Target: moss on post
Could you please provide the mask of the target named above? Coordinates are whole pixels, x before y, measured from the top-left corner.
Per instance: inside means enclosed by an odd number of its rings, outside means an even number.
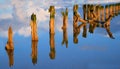
[[[14,50],[13,39],[13,34],[12,27],[9,27],[8,32],[8,39],[5,49],[8,50]]]
[[[37,27],[36,19],[37,19],[35,14],[33,13],[31,16],[31,22],[30,23],[31,29],[32,41],[38,41],[38,40]]]
[[[55,7],[54,6],[50,6],[49,11],[50,15],[49,28],[50,31],[48,31],[52,34],[55,34],[54,28],[55,18],[54,20],[55,16]]]
[[[66,29],[68,25],[68,9],[66,7],[66,10],[61,12],[61,13],[63,17],[63,25],[62,29]]]

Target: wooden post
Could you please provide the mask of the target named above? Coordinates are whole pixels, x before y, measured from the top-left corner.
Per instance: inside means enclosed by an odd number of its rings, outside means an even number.
[[[55,7],[54,6],[50,6],[49,10],[50,16],[49,26],[50,32],[49,30],[50,33],[55,34],[55,28],[54,30],[55,24],[54,26],[55,22]]]
[[[5,49],[8,50],[14,50],[13,39],[13,34],[12,27],[9,27],[8,32],[8,39]]]
[[[33,13],[31,16],[31,22],[30,23],[31,29],[32,41],[38,41],[38,40],[37,27],[36,19],[36,15]]]
[[[98,5],[97,4],[96,9],[97,21],[100,21],[100,7],[102,6]]]
[[[63,17],[63,24],[62,29],[66,29],[68,25],[68,9],[66,7],[66,10],[61,12],[61,13]]]
[[[109,16],[109,6],[107,4],[105,7],[105,20],[107,20]]]
[[[83,19],[86,20],[87,20],[87,9],[88,11],[87,6],[86,4],[84,5],[83,6],[83,15],[84,13]],[[86,23],[83,27],[83,31],[82,35],[85,39],[87,36],[87,30]]]
[[[63,33],[63,37],[62,46],[65,42],[66,46],[67,49],[68,45],[68,41],[67,32],[68,20],[68,9],[66,7],[66,10],[61,12],[61,13],[63,17],[63,27],[62,25]]]
[[[105,10],[104,12],[104,6],[101,6],[101,21],[104,22],[105,20],[105,12],[104,14]]]

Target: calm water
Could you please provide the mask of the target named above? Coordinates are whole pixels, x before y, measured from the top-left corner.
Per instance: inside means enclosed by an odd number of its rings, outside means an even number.
[[[40,6],[36,5],[39,3],[35,2],[34,4],[31,0],[30,4],[24,4],[24,1],[20,2],[21,6],[14,4],[18,2],[13,2],[10,4],[7,2],[1,0],[0,3],[3,3],[3,7],[5,3],[9,5],[6,10],[4,7],[0,8],[0,14],[4,17],[0,17],[0,69],[50,69],[120,69],[120,26],[120,15],[115,16],[111,21],[110,29],[115,39],[110,39],[105,28],[96,28],[93,34],[89,33],[89,25],[87,25],[87,36],[86,38],[82,37],[83,29],[82,27],[80,32],[77,36],[78,40],[78,43],[74,43],[73,30],[73,3],[65,2],[67,4],[61,5],[62,2],[57,4],[55,3],[45,3],[49,5],[47,6]],[[32,12],[35,12],[37,16],[38,29],[39,41],[37,42],[32,42],[31,39],[31,32],[29,24],[30,20],[30,16]],[[49,14],[47,10],[51,4],[52,4],[56,6],[55,25],[55,35],[50,35],[49,32]],[[9,26],[12,26],[14,33],[13,42],[14,40],[14,50],[13,52],[7,51],[5,50],[5,46],[7,42],[7,31]],[[66,31],[65,30],[63,35],[63,31],[61,28],[63,23],[62,22],[62,18],[61,11],[65,9],[65,7],[68,7],[69,12],[68,17],[68,27]],[[82,4],[79,5],[79,9],[78,11],[83,19],[83,15]],[[64,39],[64,35],[69,38],[67,43],[67,39],[64,43],[63,41]],[[51,49],[51,46],[54,46],[54,49]],[[80,25],[81,23],[82,22],[77,23]],[[32,6],[31,7],[31,8],[28,7]]]

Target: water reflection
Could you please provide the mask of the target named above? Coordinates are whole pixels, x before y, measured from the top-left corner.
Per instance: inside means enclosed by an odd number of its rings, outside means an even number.
[[[13,66],[14,62],[14,50],[6,50],[9,60],[9,65],[10,67]]]
[[[111,31],[110,30],[111,21],[114,17],[118,15],[120,11],[119,4],[113,4],[104,6],[99,4],[100,5],[94,4],[84,4],[82,10],[83,8],[83,20],[79,14],[78,9],[78,5],[74,5],[73,10],[73,29],[74,43],[78,43],[78,41],[77,36],[78,36],[80,32],[80,28],[83,26],[84,26],[83,29],[83,34],[82,36],[86,38],[87,36],[87,24],[89,24],[89,28],[88,29],[89,33],[94,33],[94,31],[97,27],[101,28],[105,28],[107,33],[108,33],[109,37],[113,39],[114,39],[114,37]],[[79,22],[83,23],[80,25],[78,25],[78,21]]]
[[[49,34],[50,36],[50,42],[49,40],[50,46],[50,51],[49,55],[50,59],[55,59],[55,53],[56,55],[55,49],[55,45],[54,34]]]
[[[86,37],[87,34],[86,34],[87,29],[86,29],[86,23],[88,22],[85,20],[86,17],[84,17],[84,19],[81,18],[81,16],[79,15],[79,12],[78,12],[78,5],[74,5],[74,7],[73,7],[73,36],[74,38],[73,38],[73,41],[76,44],[78,43],[78,38],[77,38],[80,32],[80,30],[83,27],[83,30],[85,30],[83,31],[83,37]],[[78,25],[78,22],[82,22],[82,24]],[[84,16],[87,16],[84,14]],[[85,10],[85,9],[84,10]],[[84,27],[83,27],[84,26]]]
[[[37,64],[37,60],[38,52],[37,45],[38,47],[38,41],[32,41],[32,51],[31,55],[32,61],[33,64]]]

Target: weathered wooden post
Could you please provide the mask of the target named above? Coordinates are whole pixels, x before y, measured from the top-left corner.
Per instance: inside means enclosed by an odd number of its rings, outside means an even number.
[[[118,3],[118,15],[120,12],[120,3]]]
[[[105,8],[105,21],[108,19],[109,15],[109,5],[106,5]]]
[[[113,7],[112,8],[113,18],[115,15],[115,4],[112,4]]]
[[[104,22],[105,20],[105,12],[104,14],[105,10],[104,12],[104,6],[101,6],[101,21]]]
[[[67,49],[68,45],[68,41],[67,32],[68,20],[68,9],[66,7],[66,10],[61,12],[61,13],[63,17],[63,27],[62,25],[63,33],[63,37],[62,46],[65,42],[66,46]]]
[[[11,27],[9,27],[8,32],[8,39],[5,49],[8,50],[14,50],[13,39],[13,32]]]
[[[85,3],[83,6],[83,15],[84,15],[83,19],[86,20],[87,20],[87,10],[88,12],[87,5]]]
[[[87,6],[86,4],[84,5],[83,6],[83,15],[84,13],[83,19],[86,20],[87,20],[87,9],[88,11]],[[82,35],[85,39],[87,36],[87,30],[86,23],[83,27],[83,31]]]
[[[54,34],[49,34],[50,36],[50,43],[49,41],[50,45],[50,51],[49,55],[51,59],[55,59],[55,52],[56,54],[55,49],[55,45]]]
[[[31,55],[32,61],[33,64],[37,64],[37,59],[38,53],[37,44],[38,46],[38,41],[32,41],[32,51]]]
[[[63,24],[62,29],[66,29],[68,25],[68,9],[66,7],[65,13],[63,10],[61,13],[63,17]]]
[[[90,19],[90,4],[88,4],[87,7],[87,19]]]
[[[55,7],[54,6],[50,6],[49,11],[50,15],[49,28],[50,31],[48,31],[52,34],[55,34],[55,28],[54,30],[55,24]]]
[[[113,12],[111,11],[113,11],[112,7],[114,6],[110,5],[109,10],[109,15],[113,15]]]
[[[36,15],[33,13],[31,16],[31,22],[30,23],[31,29],[32,41],[38,41],[38,40],[37,27],[36,19]]]
[[[100,14],[100,9],[101,5],[97,5],[96,8],[96,9],[97,21],[100,21],[100,17],[101,19]]]

